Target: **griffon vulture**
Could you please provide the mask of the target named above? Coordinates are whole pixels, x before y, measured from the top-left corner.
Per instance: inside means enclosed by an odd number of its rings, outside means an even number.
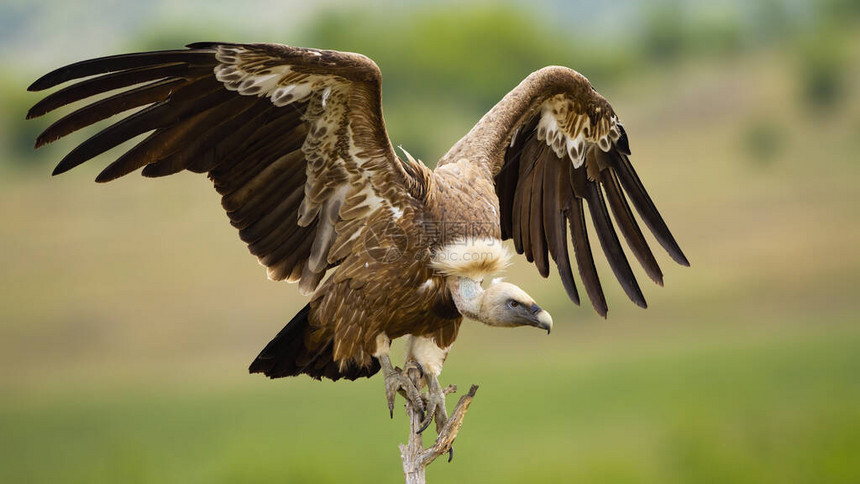
[[[185,170],[208,174],[232,223],[273,280],[294,281],[311,300],[251,363],[250,370],[275,378],[305,374],[317,379],[369,377],[382,370],[390,410],[399,389],[426,412],[425,424],[445,422],[444,397],[437,378],[464,317],[501,327],[532,326],[550,331],[553,319],[523,290],[504,281],[482,286],[482,281],[505,268],[509,257],[501,241],[508,239],[546,277],[553,259],[568,297],[578,305],[580,297],[572,275],[568,236],[580,277],[594,309],[604,317],[608,309],[595,267],[586,221],[586,207],[612,270],[631,301],[645,308],[645,301],[621,246],[609,211],[631,250],[652,280],[662,285],[662,274],[627,201],[676,263],[689,264],[631,165],[627,135],[611,106],[581,74],[564,67],[546,67],[531,74],[500,101],[431,169],[408,155],[399,160],[388,138],[381,111],[381,72],[373,60],[358,54],[267,44],[194,43],[185,49],[118,55],[83,61],[57,69],[34,82],[28,90],[41,91],[72,80],[83,79],[44,98],[27,113],[31,119],[74,102],[100,96],[50,125],[36,140],[36,148],[117,114],[138,108],[78,145],[58,163],[54,175],[66,171],[138,135],[149,134],[106,167],[95,181],[107,182],[142,168],[143,176],[159,177]],[[389,341],[408,335],[407,358],[420,364],[428,389],[426,406],[411,381],[389,361]]]

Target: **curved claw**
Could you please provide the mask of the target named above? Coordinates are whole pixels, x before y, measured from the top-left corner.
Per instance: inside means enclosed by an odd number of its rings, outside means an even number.
[[[432,416],[433,414],[428,412],[427,414],[423,415],[422,416],[422,421],[421,426],[416,432],[416,434],[420,434],[429,427],[429,426],[432,421]]]
[[[426,380],[428,387],[428,391],[426,397],[427,403],[425,407],[427,413],[422,419],[421,426],[417,433],[422,433],[430,424],[435,417],[437,433],[441,431],[447,423],[448,418],[447,411],[445,404],[445,393],[441,388],[437,379],[433,376],[429,376]]]
[[[407,372],[398,368],[394,368],[391,364],[389,354],[382,354],[377,357],[379,361],[384,378],[386,397],[390,415],[393,420],[394,401],[396,393],[400,393],[418,409],[423,421],[425,413],[425,408],[420,393],[407,374]]]
[[[423,366],[418,362],[414,360],[409,360],[405,362],[404,367],[402,371],[403,374],[413,378],[413,381],[418,380],[417,388],[421,389],[420,388],[424,385],[420,383],[426,379],[425,372]]]
[[[408,377],[399,369],[395,369],[393,373],[385,376],[385,386],[387,402],[391,418],[393,418],[394,403],[396,394],[400,393],[407,399],[421,412],[422,418],[425,414],[425,407],[419,392]]]

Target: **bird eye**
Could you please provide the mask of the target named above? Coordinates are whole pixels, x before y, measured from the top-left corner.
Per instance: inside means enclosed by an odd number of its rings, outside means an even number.
[[[514,309],[518,307],[519,307],[520,303],[514,300],[510,299],[507,302],[508,307]]]

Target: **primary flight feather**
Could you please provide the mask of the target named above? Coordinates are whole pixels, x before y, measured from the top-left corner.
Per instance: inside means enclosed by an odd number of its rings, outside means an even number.
[[[582,75],[565,67],[547,67],[533,73],[507,95],[431,169],[407,154],[405,161],[397,157],[388,138],[381,111],[381,73],[373,60],[358,54],[266,44],[195,43],[185,49],[120,55],[79,62],[53,71],[34,82],[28,90],[41,91],[72,80],[83,79],[44,98],[27,113],[32,119],[71,103],[113,91],[56,121],[37,138],[36,148],[117,114],[138,108],[80,144],[59,162],[53,174],[62,173],[141,134],[149,134],[100,172],[96,181],[106,182],[140,169],[145,177],[163,176],[186,170],[209,174],[232,224],[273,280],[294,281],[311,300],[262,351],[249,369],[274,378],[306,374],[315,378],[352,379],[384,372],[390,409],[398,388],[423,407],[415,387],[389,362],[389,341],[408,334],[407,358],[421,365],[431,394],[427,418],[445,419],[444,399],[437,378],[464,316],[494,326],[534,326],[550,331],[553,319],[516,285],[496,281],[484,288],[481,281],[505,268],[509,257],[501,241],[508,239],[547,278],[552,258],[569,298],[578,305],[580,298],[573,276],[569,239],[582,284],[595,310],[604,317],[608,309],[595,265],[586,222],[587,212],[614,275],[632,301],[645,308],[645,301],[609,216],[610,210],[628,246],[651,279],[662,286],[662,274],[627,201],[676,263],[689,264],[632,167],[627,135],[613,109]]]

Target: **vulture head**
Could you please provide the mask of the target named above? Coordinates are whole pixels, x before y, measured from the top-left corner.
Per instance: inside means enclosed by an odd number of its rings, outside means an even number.
[[[519,287],[510,283],[494,281],[487,289],[482,288],[480,281],[465,277],[455,277],[452,286],[452,297],[459,311],[465,316],[482,322],[488,325],[502,327],[533,326],[550,332],[553,323],[550,314],[535,303],[534,299]]]

